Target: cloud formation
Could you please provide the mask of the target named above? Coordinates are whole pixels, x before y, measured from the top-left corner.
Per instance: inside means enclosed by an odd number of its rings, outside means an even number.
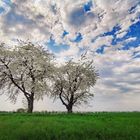
[[[86,11],[84,7],[89,1],[87,0],[78,0],[76,1],[72,0],[70,1],[66,0],[62,1],[58,0],[37,0],[33,1],[21,0],[14,0],[9,7],[7,6],[2,6],[6,9],[0,19],[1,23],[1,28],[4,35],[7,36],[7,34],[12,41],[12,37],[24,39],[31,39],[39,41],[43,41],[49,39],[50,36],[53,36],[57,43],[64,42],[71,45],[71,41],[76,34],[76,33],[80,33],[84,36],[82,41],[83,45],[87,42],[87,44],[90,44],[92,40],[101,35],[107,32],[112,30],[116,26],[120,26],[120,31],[116,34],[122,34],[127,31],[132,24],[136,22],[140,12],[139,7],[139,0],[126,0],[122,1],[118,0],[96,0],[92,1],[92,5],[89,5],[90,10]],[[62,39],[62,35],[65,29],[70,33],[66,37]],[[0,2],[4,5],[7,4]]]

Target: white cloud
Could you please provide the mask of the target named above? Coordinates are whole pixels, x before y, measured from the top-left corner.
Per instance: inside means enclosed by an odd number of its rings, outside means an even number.
[[[121,31],[117,32],[116,37],[119,38],[123,38],[127,33],[127,31],[125,31],[119,32]]]
[[[58,56],[63,58],[68,57],[76,57],[79,51],[79,48],[74,46],[72,46],[67,50],[63,51],[59,54],[58,55]]]
[[[113,36],[107,36],[103,37],[100,37],[97,39],[95,41],[92,45],[93,50],[97,50],[99,48],[104,45],[107,46],[111,47],[109,46],[111,46],[112,39],[113,41]]]
[[[75,36],[77,32],[80,32],[84,37],[80,45],[80,47],[83,41],[83,45],[91,44],[91,40],[100,35],[108,31],[112,30],[114,26],[120,25],[121,29],[121,32],[127,31],[129,27],[133,24],[132,19],[136,19],[138,17],[139,9],[139,5],[137,6],[135,11],[130,14],[129,10],[134,6],[138,4],[139,0],[122,0],[124,1],[116,0],[94,0],[93,3],[94,6],[89,13],[85,13],[83,8],[83,4],[87,2],[87,0],[76,0],[78,1],[70,0],[72,1],[66,0],[62,1],[58,0],[41,0],[30,1],[24,0],[15,0],[11,8],[5,15],[1,17],[0,22],[1,20],[2,31],[4,35],[9,37],[10,41],[14,37],[16,38],[37,40],[38,41],[47,40],[51,35],[56,39],[57,43],[63,42],[67,42],[67,44],[71,44],[70,40]],[[69,34],[64,40],[61,38],[64,30],[68,30]]]
[[[136,37],[131,37],[127,39],[126,38],[125,42],[128,43],[136,40],[138,38]]]
[[[115,94],[120,94],[120,96],[122,96],[126,94],[131,94],[129,95],[135,96],[135,94],[138,94],[140,89],[140,79],[139,81],[140,75],[140,63],[139,59],[132,59],[132,52],[130,51],[125,51],[121,50],[123,51],[114,51],[110,52],[107,54],[101,55],[97,57],[96,56],[95,63],[99,69],[99,71],[101,78],[99,82],[96,87],[96,92],[100,94],[101,92],[107,95],[111,94],[112,96]]]

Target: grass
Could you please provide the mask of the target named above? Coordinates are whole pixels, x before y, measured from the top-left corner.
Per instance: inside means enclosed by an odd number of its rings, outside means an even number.
[[[28,114],[6,113],[0,113],[0,140],[140,140],[140,113],[138,112],[134,112],[130,113],[101,113],[73,114],[69,115],[65,114],[46,114],[40,113]]]

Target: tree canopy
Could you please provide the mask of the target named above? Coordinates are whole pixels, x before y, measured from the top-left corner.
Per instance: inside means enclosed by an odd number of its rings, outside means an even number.
[[[26,97],[28,104],[28,112],[32,112],[33,110],[33,105],[34,99],[38,99],[42,98],[45,93],[46,95],[49,86],[48,85],[48,81],[53,71],[53,65],[52,61],[53,59],[53,55],[51,54],[41,46],[32,44],[33,43],[27,42],[29,43],[23,43],[18,46],[14,47],[13,49],[9,49],[7,48],[2,44],[0,48],[0,88],[8,94],[10,100],[11,100],[15,102],[19,93],[24,93],[22,94]]]
[[[83,103],[87,103],[90,98],[94,96],[94,94],[90,92],[91,86],[92,88],[95,84],[98,77],[98,74],[93,65],[93,61],[86,58],[85,55],[82,55],[80,59],[76,62],[72,60],[70,60],[60,67],[58,69],[54,78],[53,90],[52,91],[52,96],[60,99],[63,105],[65,105],[69,113],[73,112],[72,111],[73,106],[79,105]]]

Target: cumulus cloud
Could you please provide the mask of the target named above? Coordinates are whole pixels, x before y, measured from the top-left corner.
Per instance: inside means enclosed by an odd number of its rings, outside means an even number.
[[[95,51],[102,46],[106,46],[110,47],[111,45],[112,39],[113,41],[113,36],[107,36],[103,37],[100,37],[97,39],[95,41],[92,45],[93,49],[91,50],[95,50]]]
[[[15,0],[11,5],[9,10],[1,17],[1,28],[3,33],[11,39],[15,36],[15,38],[31,39],[39,41],[47,40],[52,35],[58,43],[62,42],[66,42],[71,45],[71,41],[78,31],[84,36],[83,41],[83,46],[86,42],[90,44],[92,39],[108,31],[112,30],[114,26],[119,25],[121,29],[121,32],[128,30],[129,26],[133,24],[132,20],[138,16],[139,10],[139,0],[126,0],[122,1],[118,0],[96,0],[92,1],[92,5],[89,11],[85,11],[84,6],[89,0],[76,0],[78,1],[70,0],[72,1],[66,0],[62,1],[58,0],[37,0],[33,1],[21,0]],[[66,38],[62,39],[62,35],[65,29],[70,33]],[[132,6],[136,8],[131,11]]]
[[[114,96],[115,96],[115,94],[119,95],[120,97],[127,96],[132,96],[139,95],[140,87],[140,79],[139,81],[140,75],[140,63],[139,59],[133,59],[132,57],[133,53],[132,52],[134,51],[129,50],[127,51],[121,50],[119,51],[109,51],[108,54],[98,55],[95,60],[95,63],[98,67],[100,75],[100,79],[98,84],[96,86],[95,90],[97,94],[103,94],[107,96],[109,95]]]

